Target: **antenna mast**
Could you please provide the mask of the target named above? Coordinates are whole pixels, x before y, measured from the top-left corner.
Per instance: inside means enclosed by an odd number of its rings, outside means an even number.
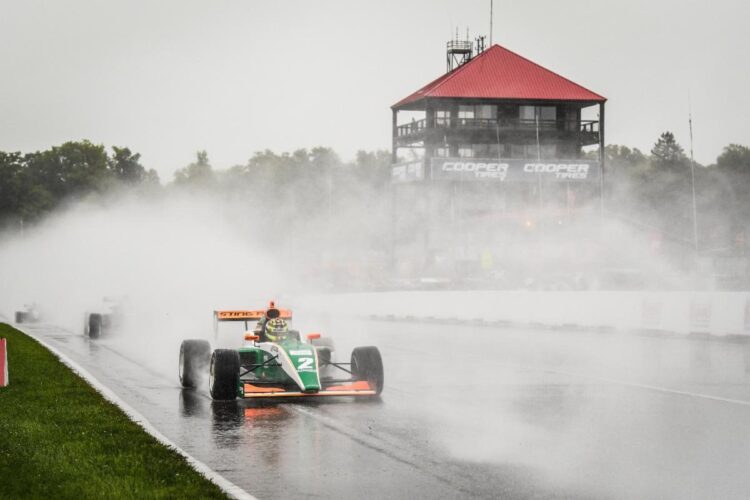
[[[491,48],[493,41],[493,4],[494,0],[490,0],[490,23],[489,44]]]

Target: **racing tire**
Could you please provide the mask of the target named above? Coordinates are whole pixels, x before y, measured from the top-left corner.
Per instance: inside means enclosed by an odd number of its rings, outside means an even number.
[[[218,349],[213,352],[211,357],[209,373],[209,387],[211,396],[215,400],[234,400],[238,394],[240,365],[239,355],[238,351],[231,349]]]
[[[102,332],[102,315],[97,313],[93,313],[89,315],[88,322],[88,334],[90,339],[96,339],[100,337]]]
[[[208,341],[200,339],[192,339],[190,340],[184,340],[181,344],[179,358],[179,377],[182,387],[189,388],[195,388],[199,385],[203,373],[205,373],[211,358],[211,349]]]
[[[382,392],[384,384],[384,373],[381,355],[377,347],[370,346],[358,347],[353,350],[351,356],[351,371],[355,379],[368,381],[378,396]]]
[[[15,323],[17,324],[21,324],[27,322],[28,318],[28,312],[18,311],[16,312],[15,313]]]

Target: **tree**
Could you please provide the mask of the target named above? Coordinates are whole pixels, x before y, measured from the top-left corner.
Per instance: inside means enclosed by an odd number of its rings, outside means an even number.
[[[174,173],[174,181],[176,185],[197,184],[211,184],[215,181],[214,173],[208,159],[208,153],[205,150],[196,152],[196,161]]]
[[[640,165],[646,162],[646,156],[637,148],[630,149],[629,147],[620,145],[607,145],[605,148],[605,154],[606,164],[610,166],[621,166],[632,167]]]
[[[19,219],[21,214],[21,207],[23,202],[28,196],[29,187],[26,181],[25,170],[25,165],[22,154],[18,152],[10,153],[0,152],[0,226],[6,223]]]
[[[341,166],[341,161],[337,153],[333,149],[326,147],[315,147],[310,151],[309,158],[310,166],[319,169],[335,168]]]
[[[27,166],[30,183],[44,188],[57,200],[62,200],[70,196],[77,196],[92,192],[102,192],[108,187],[114,179],[113,173],[109,168],[109,158],[103,145],[97,145],[85,140],[78,142],[68,142],[45,151],[27,154],[24,160]]]
[[[717,158],[716,164],[719,169],[728,172],[742,173],[750,176],[750,148],[736,144],[731,144],[723,148],[722,152]]]
[[[358,150],[354,164],[355,175],[358,181],[369,187],[381,187],[389,182],[391,174],[391,153],[386,150],[379,150],[372,152]]]
[[[128,147],[122,148],[114,146],[112,148],[114,154],[109,162],[109,166],[118,180],[131,184],[139,183],[145,180],[147,176],[146,170],[139,162],[141,155],[137,153],[133,154]]]
[[[750,148],[736,144],[730,144],[724,148],[722,152],[717,158],[716,165],[719,175],[725,178],[730,185],[736,201],[736,205],[734,208],[737,218],[743,220],[743,225],[748,224],[745,222],[750,212],[750,200],[747,195],[750,190]]]
[[[153,169],[149,169],[145,174],[143,178],[143,183],[152,186],[160,186],[160,179],[158,173]]]
[[[112,147],[114,155],[109,157],[104,146],[83,141],[70,141],[43,151],[25,154],[0,152],[0,225],[13,225],[37,220],[67,200],[74,199],[94,193],[104,193],[122,181],[130,185],[143,184],[159,186],[158,174],[153,170],[146,171],[139,162],[140,154],[133,153],[127,148]]]
[[[673,167],[688,166],[689,164],[687,157],[685,156],[683,148],[676,142],[674,135],[668,131],[661,134],[651,151],[651,160],[655,167],[665,167],[669,168]]]

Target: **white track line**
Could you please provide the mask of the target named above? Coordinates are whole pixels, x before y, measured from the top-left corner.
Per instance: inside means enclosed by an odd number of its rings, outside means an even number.
[[[160,432],[141,414],[118,396],[111,390],[96,379],[93,375],[57,349],[33,334],[25,330],[20,330],[19,325],[13,326],[34,339],[58,357],[60,361],[84,379],[106,399],[120,407],[129,418],[164,445],[175,450],[178,454],[182,455],[193,468],[233,498],[240,500],[258,500],[258,499],[213,470],[208,466],[195,458],[179,447]]]
[[[666,388],[637,383],[620,381],[611,379],[590,377],[596,379],[618,385],[669,394],[703,399],[744,406],[750,406],[750,401],[727,398],[705,394]]]
[[[656,392],[687,397],[691,397],[719,402],[744,406],[750,406],[750,401],[727,398],[705,394],[666,388],[662,387],[617,380],[613,379],[581,374],[560,371],[515,364],[503,363],[504,365],[522,369],[538,371],[603,382],[633,388],[641,389]],[[395,317],[395,321],[403,321],[424,322],[424,318],[415,317],[408,320],[404,318]],[[717,339],[723,338],[718,336],[711,336]],[[520,324],[513,326],[524,326]]]
[[[679,390],[645,384],[589,375],[561,371],[514,364],[504,364],[517,369],[522,369],[567,376],[569,377],[589,380],[608,383],[621,386],[680,396],[702,399],[744,406],[750,406],[750,401],[727,398],[700,393]]]

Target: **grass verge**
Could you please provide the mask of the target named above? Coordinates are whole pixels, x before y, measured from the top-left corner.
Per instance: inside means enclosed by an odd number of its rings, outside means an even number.
[[[116,406],[108,401],[36,341],[5,324],[0,324],[0,337],[8,338],[8,357],[10,385],[0,389],[0,498],[228,498],[219,488],[193,469],[181,455],[163,445],[132,421]]]

